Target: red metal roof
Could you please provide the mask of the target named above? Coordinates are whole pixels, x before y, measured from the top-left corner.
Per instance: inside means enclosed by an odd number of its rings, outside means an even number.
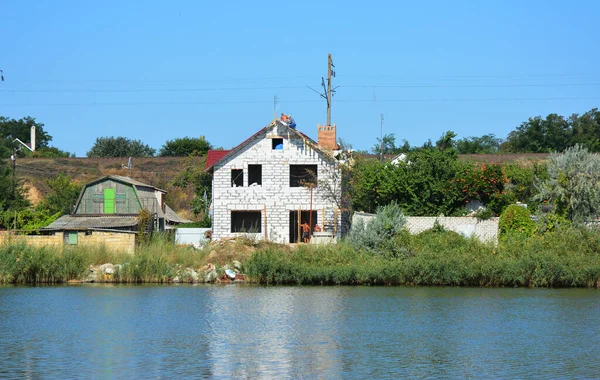
[[[209,150],[207,154],[207,157],[204,170],[208,170],[210,168],[217,162],[222,158],[226,156],[232,150]]]

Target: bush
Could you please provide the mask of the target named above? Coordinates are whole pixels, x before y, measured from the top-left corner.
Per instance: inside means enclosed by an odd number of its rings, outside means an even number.
[[[535,222],[531,219],[529,211],[524,207],[517,205],[511,205],[500,215],[499,226],[499,235],[502,236],[510,232],[514,232],[522,234],[528,237],[533,235],[536,230]]]
[[[377,254],[390,254],[395,257],[406,254],[405,248],[396,243],[402,240],[393,239],[402,232],[407,221],[400,207],[395,203],[390,204],[379,208],[377,214],[370,223],[366,224],[360,220],[353,226],[347,239],[350,245],[355,249]]]

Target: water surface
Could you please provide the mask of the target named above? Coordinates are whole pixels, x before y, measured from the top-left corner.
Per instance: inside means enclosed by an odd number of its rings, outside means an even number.
[[[365,287],[282,287],[190,285],[172,286],[81,285],[42,287],[0,287],[0,377],[61,378],[170,378],[174,376],[257,378],[590,378],[600,378],[600,292],[591,290]]]

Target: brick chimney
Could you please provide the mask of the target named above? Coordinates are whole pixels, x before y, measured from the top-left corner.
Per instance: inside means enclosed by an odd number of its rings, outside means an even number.
[[[336,127],[335,122],[333,126],[326,126],[318,125],[318,146],[324,149],[333,150],[337,149],[336,136]]]

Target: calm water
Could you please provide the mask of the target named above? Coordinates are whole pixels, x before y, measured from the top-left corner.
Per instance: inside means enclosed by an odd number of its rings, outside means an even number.
[[[177,286],[130,286],[84,285],[53,287],[0,287],[0,378],[170,378],[175,376],[243,378],[600,378],[600,290],[463,289],[459,288],[341,287]]]

